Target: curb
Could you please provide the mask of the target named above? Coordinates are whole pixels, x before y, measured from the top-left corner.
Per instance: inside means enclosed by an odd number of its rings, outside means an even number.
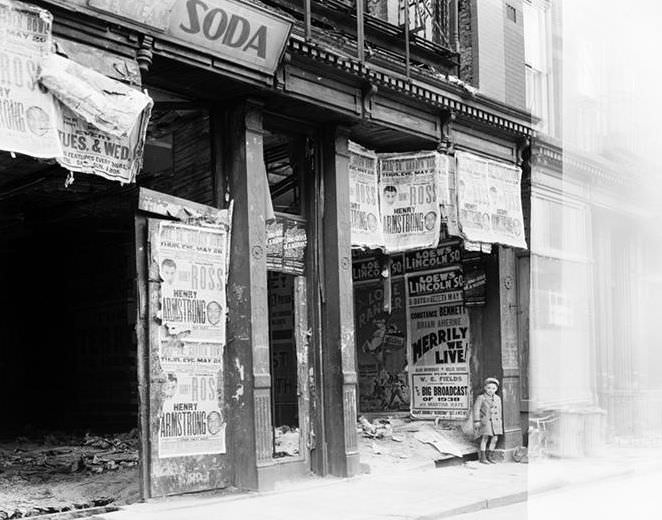
[[[602,474],[575,479],[556,479],[528,489],[490,498],[485,498],[449,509],[433,511],[409,518],[408,520],[433,520],[457,516],[462,514],[473,513],[488,509],[494,509],[528,501],[530,497],[555,491],[572,486],[585,486],[597,482],[620,478],[631,475],[648,473],[662,469],[662,461],[639,468],[621,468]],[[209,497],[209,504],[221,504],[249,499],[262,496],[285,495],[289,493],[342,485],[350,485],[358,480],[368,480],[375,475],[367,474],[360,474],[351,478],[339,478],[329,481],[323,479],[317,482],[310,482],[301,486],[294,486],[288,489],[280,489],[261,492],[249,491],[223,496]],[[174,510],[185,510],[192,505],[193,501],[200,503],[192,497],[191,501],[171,507],[167,501],[161,502],[156,501],[143,503],[157,507],[151,509]],[[92,515],[78,518],[80,520],[103,520],[109,518],[104,515],[111,512],[126,510],[127,506],[120,506],[111,511],[95,511]],[[401,473],[405,474],[410,471],[434,469],[435,465],[426,464],[411,468],[403,469]]]
[[[555,491],[572,485],[577,486],[585,486],[594,483],[623,477],[633,475],[642,475],[662,468],[662,463],[657,463],[643,469],[622,469],[595,477],[591,477],[575,480],[559,480],[544,484],[531,489],[488,499],[484,499],[451,509],[434,513],[424,514],[413,518],[412,520],[434,520],[453,517],[463,514],[473,513],[488,509],[494,509],[511,505],[527,501],[529,497]]]

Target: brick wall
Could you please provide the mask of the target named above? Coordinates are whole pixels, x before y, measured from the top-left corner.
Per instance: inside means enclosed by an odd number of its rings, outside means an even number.
[[[458,5],[458,17],[460,48],[460,68],[459,75],[460,79],[476,87],[478,86],[478,75],[474,65],[478,66],[475,58],[475,54],[478,50],[475,44],[475,19],[472,0],[459,0]]]
[[[526,99],[525,84],[525,71],[524,42],[523,23],[522,0],[507,0],[505,4],[515,10],[515,19],[514,21],[506,16],[503,17],[504,39],[505,77],[505,101],[510,105],[520,108],[525,108]]]
[[[504,0],[477,0],[477,22],[479,81],[479,90],[487,96],[500,101],[505,101],[506,84],[505,79],[506,72],[505,68],[503,20],[505,16],[504,11]]]

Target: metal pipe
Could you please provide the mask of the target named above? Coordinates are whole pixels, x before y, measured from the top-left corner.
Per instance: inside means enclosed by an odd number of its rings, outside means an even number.
[[[304,5],[304,15],[305,37],[306,41],[310,41],[312,37],[311,20],[311,0],[305,0]]]
[[[365,37],[364,32],[364,6],[363,4],[364,0],[355,0],[356,6],[357,30],[357,44],[358,58],[361,64],[365,63],[365,58],[364,41]]]
[[[405,21],[405,44],[406,74],[407,80],[410,80],[410,57],[409,26],[409,16],[410,0],[404,0],[405,7],[405,11],[404,15]]]
[[[453,51],[459,52],[459,23],[458,4],[458,0],[450,0],[450,18],[449,22],[450,26],[450,43]]]

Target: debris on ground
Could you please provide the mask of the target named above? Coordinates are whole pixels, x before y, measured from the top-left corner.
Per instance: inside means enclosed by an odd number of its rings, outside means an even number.
[[[43,514],[105,506],[111,503],[127,503],[139,499],[138,482],[138,439],[136,429],[128,433],[100,436],[87,434],[81,435],[51,433],[38,437],[19,437],[10,442],[0,443],[0,520],[27,517]]]
[[[384,416],[359,416],[356,429],[359,434],[359,448],[361,462],[370,466],[370,473],[391,472],[400,468],[408,468],[431,465],[438,461],[465,456],[476,452],[476,447],[471,436],[464,435],[460,424],[455,422],[414,420],[403,414]]]
[[[274,458],[298,456],[300,452],[300,435],[299,428],[284,425],[274,428],[274,435],[275,441]]]

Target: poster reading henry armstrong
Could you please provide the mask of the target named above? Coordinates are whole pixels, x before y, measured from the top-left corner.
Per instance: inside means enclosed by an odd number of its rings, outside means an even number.
[[[420,152],[414,154],[404,155],[384,156],[380,158],[380,187],[382,227],[385,250],[389,253],[417,249],[436,247],[440,232],[440,207],[438,177],[441,158],[437,152]]]
[[[521,178],[521,170],[514,166],[489,160],[467,153],[457,153],[457,172],[456,177],[459,221],[462,232],[467,240],[488,244],[497,243],[526,249],[520,188]]]
[[[468,380],[470,335],[469,318],[462,301],[463,275],[460,267],[407,275],[407,305],[409,370],[412,393],[411,414],[416,417],[440,417],[444,419],[466,419],[469,409]]]
[[[37,76],[41,59],[51,52],[52,41],[51,37],[52,15],[47,11],[21,2],[3,1],[0,5],[0,71],[2,78],[0,85],[0,149],[29,155],[41,158],[50,158],[60,156],[62,152],[57,133],[55,107],[52,95],[41,90],[37,82]]]
[[[380,215],[378,181],[378,161],[377,156],[374,152],[365,149],[350,141],[349,146],[350,207],[351,219],[351,234],[352,246],[377,249],[383,247],[383,241],[380,223]]]
[[[222,453],[226,451],[225,438],[226,421],[221,406],[223,402],[222,359],[226,336],[226,260],[230,239],[228,229],[217,227],[202,227],[162,221],[159,225],[157,256],[161,281],[160,316],[161,320],[159,354],[162,372],[162,407],[159,419],[159,458]]]

